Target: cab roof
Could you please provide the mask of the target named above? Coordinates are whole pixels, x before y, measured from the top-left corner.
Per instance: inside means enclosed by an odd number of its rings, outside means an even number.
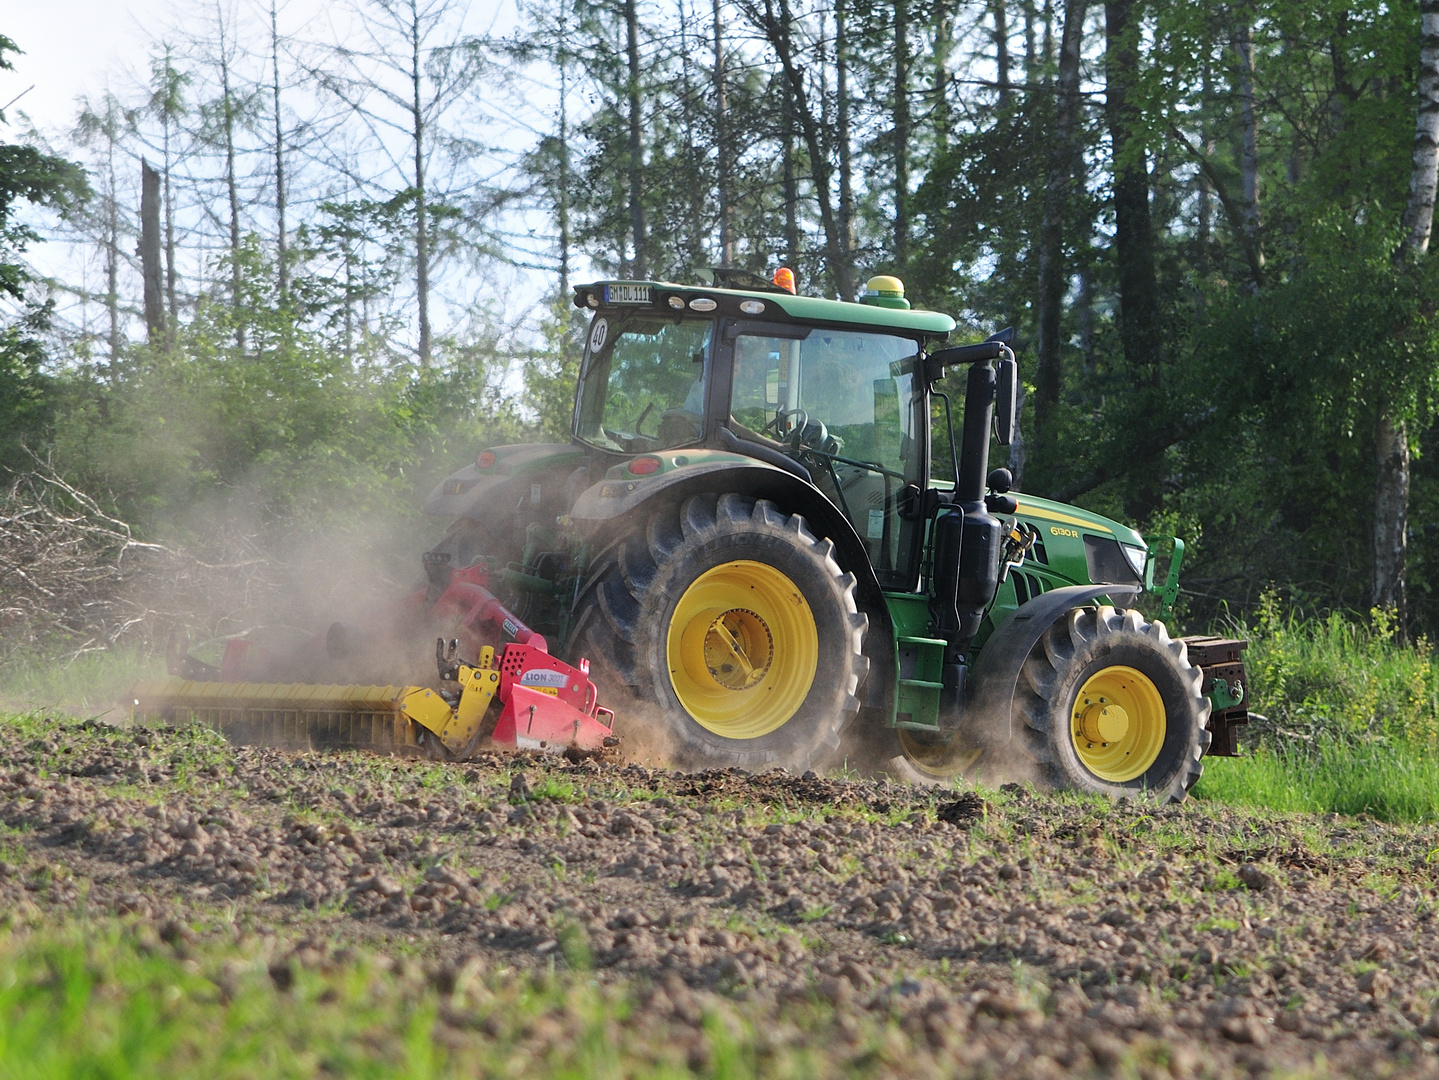
[[[837,325],[883,331],[888,330],[928,337],[944,337],[956,328],[956,320],[942,313],[915,309],[905,310],[791,294],[784,291],[764,289],[742,290],[652,281],[604,280],[574,287],[575,307],[614,313],[625,310],[672,314],[684,311],[778,322]]]

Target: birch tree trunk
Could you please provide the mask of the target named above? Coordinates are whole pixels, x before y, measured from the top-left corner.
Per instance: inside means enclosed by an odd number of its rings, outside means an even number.
[[[645,279],[649,277],[646,223],[643,202],[642,174],[643,162],[641,79],[637,6],[636,0],[625,0],[626,46],[628,66],[628,175],[631,228],[633,251],[631,274],[635,279]]]
[[[1043,447],[1049,435],[1062,391],[1061,350],[1062,303],[1068,281],[1063,254],[1065,209],[1071,193],[1079,99],[1080,59],[1087,0],[1065,0],[1056,92],[1056,125],[1050,145],[1039,240],[1038,337],[1034,439]]]
[[[728,267],[734,265],[733,204],[730,171],[731,151],[727,128],[728,116],[727,89],[721,0],[712,0],[713,19],[715,116],[715,128],[720,238],[720,264]],[[836,18],[840,9],[837,2]],[[841,88],[840,95],[842,101],[843,92]]]
[[[1397,611],[1401,627],[1406,613],[1405,572],[1410,466],[1409,436],[1402,411],[1388,398],[1381,400],[1375,435],[1376,480],[1371,605]],[[1404,241],[1395,258],[1401,262],[1423,258],[1427,253],[1432,230],[1439,165],[1439,0],[1421,0],[1418,101],[1411,165],[1410,191],[1403,219]]]
[[[1419,96],[1414,143],[1412,152],[1410,192],[1404,218],[1405,238],[1405,254],[1413,259],[1427,254],[1431,234],[1436,196],[1436,181],[1439,177],[1439,0],[1421,0],[1421,39],[1419,73]]]

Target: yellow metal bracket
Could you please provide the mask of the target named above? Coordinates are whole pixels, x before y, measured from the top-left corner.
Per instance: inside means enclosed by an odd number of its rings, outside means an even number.
[[[494,666],[494,649],[485,646],[481,652],[478,666],[472,667],[463,663],[458,666],[458,678],[461,688],[459,704],[453,709],[433,690],[416,688],[406,695],[401,704],[405,714],[416,723],[433,732],[452,754],[461,754],[469,745],[480,726],[498,689],[501,674]]]

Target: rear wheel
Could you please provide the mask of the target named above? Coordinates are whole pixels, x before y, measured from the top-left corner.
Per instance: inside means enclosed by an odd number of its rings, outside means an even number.
[[[840,732],[858,710],[857,691],[869,667],[861,651],[868,620],[855,609],[853,575],[840,571],[830,541],[814,537],[801,516],[784,514],[772,503],[734,494],[693,496],[677,509],[661,509],[642,532],[623,541],[598,567],[583,595],[569,655],[590,658],[595,678],[632,700],[633,723],[647,720],[644,702],[660,706],[659,723],[672,745],[667,749],[684,764],[725,764],[754,768],[777,764],[798,770],[822,764],[838,746]]]
[[[1170,638],[1162,622],[1146,622],[1138,612],[1102,606],[1075,610],[1049,628],[1024,664],[1014,698],[1015,741],[1027,751],[1044,783],[1051,787],[1099,792],[1116,796],[1143,795],[1165,801],[1181,801],[1199,778],[1211,736],[1205,728],[1211,704],[1201,693],[1203,671],[1189,661],[1184,641]]]

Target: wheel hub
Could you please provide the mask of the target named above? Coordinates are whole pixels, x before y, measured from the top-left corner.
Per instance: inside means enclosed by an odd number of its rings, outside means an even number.
[[[1085,700],[1080,724],[1084,736],[1088,742],[1101,744],[1116,743],[1122,740],[1129,728],[1130,722],[1127,712],[1119,704],[1101,697],[1097,700]]]
[[[749,690],[761,683],[769,670],[774,658],[773,637],[766,622],[756,612],[736,608],[723,613],[711,623],[705,635],[703,648],[705,665],[716,682],[730,690]]]

